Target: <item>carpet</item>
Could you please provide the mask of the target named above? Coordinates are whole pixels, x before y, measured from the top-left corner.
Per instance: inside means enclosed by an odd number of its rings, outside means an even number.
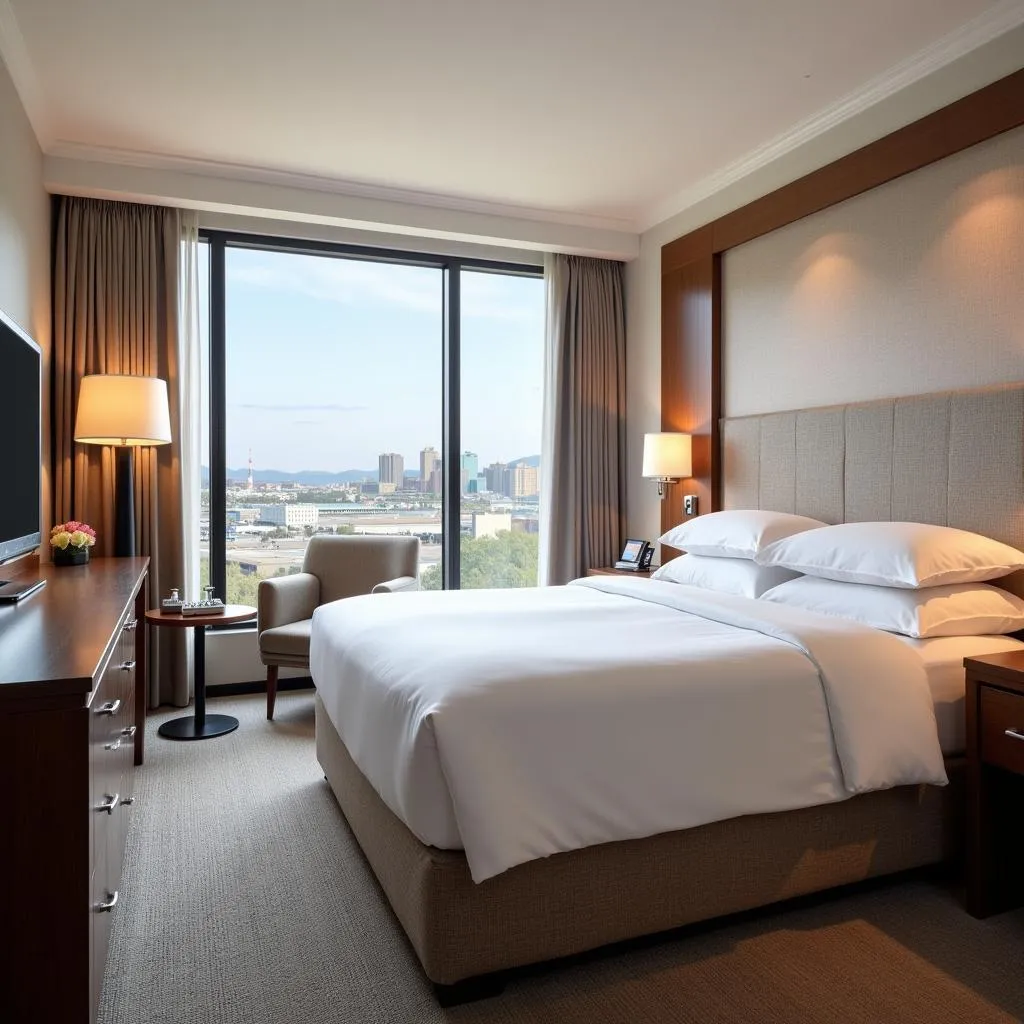
[[[152,714],[147,725],[147,762],[138,772],[134,813],[99,1016],[99,1024],[568,1024],[714,1024],[718,1022],[919,1022],[923,1024],[1006,1022],[1024,1019],[1024,911],[977,922],[965,913],[955,892],[923,878],[906,879],[684,931],[667,940],[540,969],[512,978],[503,996],[451,1009],[440,1009],[352,836],[314,758],[312,695],[307,691],[279,696],[276,722],[267,723],[263,695],[212,700],[211,711],[239,716],[241,728],[226,737],[180,744],[156,736],[157,725],[181,711]]]

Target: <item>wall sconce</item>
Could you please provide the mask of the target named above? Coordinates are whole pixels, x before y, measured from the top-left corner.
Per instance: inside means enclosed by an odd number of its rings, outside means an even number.
[[[681,433],[664,432],[662,433],[646,433],[644,437],[642,476],[657,481],[659,498],[665,498],[665,485],[692,476],[692,435]]]

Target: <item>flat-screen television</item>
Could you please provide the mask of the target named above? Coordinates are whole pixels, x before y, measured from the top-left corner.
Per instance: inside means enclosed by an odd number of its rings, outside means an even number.
[[[40,546],[41,444],[41,351],[34,341],[0,310],[0,563],[31,551]]]

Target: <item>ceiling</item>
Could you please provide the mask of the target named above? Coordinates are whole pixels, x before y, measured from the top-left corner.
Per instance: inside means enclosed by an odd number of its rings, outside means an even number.
[[[275,171],[329,179],[331,189],[399,189],[454,208],[493,203],[541,219],[583,219],[638,231],[685,206],[688,198],[782,137],[834,122],[1024,20],[1024,3],[983,0],[639,0],[173,0],[0,0],[0,47],[46,153],[102,152],[103,159],[137,164],[179,157],[244,178]]]

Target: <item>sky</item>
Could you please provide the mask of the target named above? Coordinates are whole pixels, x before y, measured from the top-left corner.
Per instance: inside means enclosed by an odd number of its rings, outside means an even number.
[[[227,466],[244,468],[251,447],[255,469],[340,471],[350,469],[376,470],[381,452],[402,453],[407,470],[419,468],[419,450],[429,445],[441,450],[442,412],[442,272],[438,269],[228,247],[227,252]],[[478,452],[480,466],[540,453],[544,327],[544,280],[464,271],[462,278],[462,448]]]

